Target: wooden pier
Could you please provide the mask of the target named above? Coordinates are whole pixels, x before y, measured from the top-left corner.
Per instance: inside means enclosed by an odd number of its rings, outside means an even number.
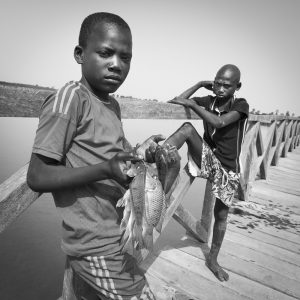
[[[278,166],[270,167],[267,180],[258,180],[253,184],[248,201],[235,202],[230,212],[227,232],[220,252],[219,259],[220,264],[228,271],[230,278],[228,282],[219,282],[205,265],[205,258],[209,251],[208,244],[199,242],[188,235],[180,238],[172,244],[151,255],[142,263],[147,272],[148,280],[156,287],[158,299],[219,299],[223,300],[260,299],[282,300],[287,299],[300,299],[300,169],[300,148],[297,148],[294,153],[289,153],[287,157],[280,160]]]
[[[172,217],[187,230],[187,236],[181,236],[172,244],[154,253],[142,252],[143,260],[141,264],[158,300],[193,299],[300,299],[300,196],[300,118],[274,115],[250,115],[241,155],[242,172],[240,189],[235,198],[246,201],[235,201],[230,213],[227,232],[219,257],[220,264],[229,272],[230,278],[228,282],[219,282],[205,265],[205,258],[209,250],[211,234],[213,199],[210,192],[210,183],[206,185],[205,197],[198,200],[203,202],[201,219],[198,220],[180,204],[194,180],[184,167],[181,171],[181,180],[171,196],[163,227],[164,228]],[[26,183],[27,166],[26,165],[0,185],[0,233],[41,195],[30,190]],[[148,105],[156,107],[151,110],[140,107],[138,117],[142,119],[168,118],[187,119],[198,119],[195,114],[181,107],[163,103],[153,103]],[[67,262],[65,272],[64,285],[61,300],[74,300],[72,281],[74,275]],[[133,118],[132,113],[135,109],[121,103],[123,118]],[[159,235],[155,232],[154,238],[156,241]]]

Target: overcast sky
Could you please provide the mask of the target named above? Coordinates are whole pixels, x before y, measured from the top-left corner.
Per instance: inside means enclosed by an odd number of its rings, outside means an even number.
[[[300,79],[299,75],[300,65],[300,0],[216,0],[212,1],[196,0],[109,0],[105,1],[95,0],[78,1],[74,0],[17,0],[0,0],[1,53],[0,58],[0,80],[4,81],[43,85],[58,88],[71,80],[80,80],[80,67],[73,58],[73,50],[77,42],[81,23],[86,16],[97,11],[105,11],[118,14],[126,20],[132,29],[133,37],[133,58],[130,72],[126,81],[116,94],[163,101],[169,100],[200,80],[213,80],[216,71],[223,65],[229,63],[235,64],[241,69],[243,86],[237,95],[246,98],[252,108],[268,113],[277,109],[281,112],[291,111],[300,116],[299,93]],[[205,95],[208,91],[201,91],[196,95]]]

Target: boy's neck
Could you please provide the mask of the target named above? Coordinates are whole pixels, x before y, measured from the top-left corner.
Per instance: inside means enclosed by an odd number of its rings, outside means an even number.
[[[226,105],[227,103],[231,101],[234,97],[235,96],[231,96],[227,98],[220,98],[216,97],[216,102],[219,107]]]
[[[83,75],[80,81],[88,90],[98,98],[103,101],[109,101],[109,94],[106,92],[102,92],[98,90],[93,89],[88,82],[84,76]]]

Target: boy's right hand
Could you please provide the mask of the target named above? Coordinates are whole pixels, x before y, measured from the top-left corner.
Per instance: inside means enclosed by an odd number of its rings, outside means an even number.
[[[213,90],[213,86],[214,82],[212,81],[201,81],[201,86],[211,91]]]
[[[114,179],[116,181],[121,185],[126,188],[128,188],[129,183],[131,182],[132,178],[127,175],[127,171],[130,169],[131,163],[132,162],[140,161],[144,158],[139,155],[132,152],[119,152],[112,158],[108,161],[110,173],[110,178]]]

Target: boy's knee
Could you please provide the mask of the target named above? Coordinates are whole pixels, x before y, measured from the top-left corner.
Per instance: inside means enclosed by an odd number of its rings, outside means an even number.
[[[186,135],[191,136],[195,131],[196,133],[196,130],[192,124],[193,123],[188,122],[184,122],[182,125],[181,129],[183,130]]]

